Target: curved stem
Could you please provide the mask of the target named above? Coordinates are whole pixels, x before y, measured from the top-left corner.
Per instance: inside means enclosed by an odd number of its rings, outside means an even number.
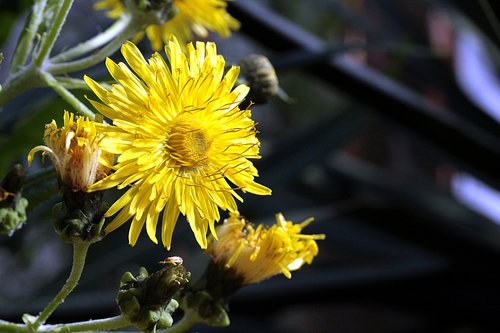
[[[78,71],[85,69],[100,63],[106,58],[118,50],[125,41],[134,35],[137,30],[137,25],[133,19],[129,16],[127,16],[123,19],[125,22],[126,28],[121,31],[119,35],[102,49],[97,52],[79,60],[69,62],[53,64],[48,64],[47,69],[51,74],[60,74]]]
[[[79,322],[66,324],[48,325],[44,325],[39,328],[37,332],[75,332],[96,331],[113,330],[115,329],[127,327],[131,325],[129,321],[123,316],[120,315],[118,316],[102,319],[85,321],[86,322]]]
[[[41,70],[40,74],[45,83],[53,89],[62,97],[75,108],[75,111],[82,115],[87,117],[92,120],[95,118],[95,114],[88,108],[68,90],[64,87],[50,74]]]
[[[51,63],[58,63],[70,60],[76,58],[92,51],[100,47],[120,35],[130,22],[129,20],[121,18],[111,25],[108,29],[86,41],[81,43],[70,49],[66,51],[62,52],[51,59]]]
[[[86,242],[79,243],[73,243],[73,263],[70,275],[65,283],[61,289],[49,304],[45,308],[39,315],[33,325],[36,328],[43,324],[50,316],[53,312],[65,299],[73,290],[79,282],[85,263],[86,257],[90,243]]]
[[[50,53],[53,47],[63,25],[70,10],[74,0],[63,0],[60,5],[60,9],[57,14],[51,27],[47,35],[42,38],[41,46],[39,52],[35,56],[34,62],[37,67],[41,67],[43,63]]]

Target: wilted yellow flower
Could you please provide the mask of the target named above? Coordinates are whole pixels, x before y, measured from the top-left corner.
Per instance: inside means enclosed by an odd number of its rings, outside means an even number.
[[[163,211],[161,235],[164,246],[170,247],[173,229],[180,213],[186,216],[198,242],[203,249],[207,246],[206,235],[209,227],[214,235],[214,222],[220,220],[218,207],[233,212],[238,210],[234,198],[242,200],[234,189],[261,195],[271,194],[270,189],[255,182],[253,178],[259,174],[249,159],[259,158],[259,143],[250,110],[240,110],[238,106],[248,93],[249,87],[240,85],[233,89],[239,72],[239,67],[231,67],[224,76],[225,63],[224,58],[216,53],[216,44],[198,42],[195,47],[189,44],[185,55],[176,39],[172,38],[166,46],[170,67],[157,52],[147,62],[134,44],[130,42],[125,43],[120,50],[131,68],[123,63],[117,64],[108,58],[106,63],[108,70],[117,82],[109,91],[90,78],[85,76],[86,82],[103,103],[92,101],[93,105],[103,114],[111,119],[114,125],[100,125],[99,129],[107,134],[99,145],[107,152],[120,154],[113,174],[92,186],[91,190],[102,190],[116,186],[120,189],[131,185],[125,194],[111,206],[106,216],[120,212],[106,228],[106,232],[111,232],[133,217],[129,233],[129,243],[134,246],[144,225],[151,240],[157,243],[156,231],[159,215]]]
[[[311,223],[313,219],[309,219],[299,224],[287,221],[281,213],[276,214],[276,223],[270,227],[261,224],[256,228],[236,211],[217,228],[218,240],[212,238],[209,244],[208,251],[211,255],[214,263],[233,269],[238,278],[242,279],[244,285],[260,282],[272,276],[283,273],[287,278],[291,278],[291,272],[300,268],[305,263],[311,264],[318,251],[316,240],[321,240],[325,238],[325,234],[317,234],[311,235],[301,234],[302,229]]]
[[[155,50],[160,50],[165,42],[167,43],[171,34],[175,35],[179,40],[183,44],[193,40],[195,35],[199,37],[206,37],[210,31],[216,32],[223,37],[228,38],[231,34],[231,30],[236,30],[240,28],[240,23],[226,11],[228,0],[173,0],[173,7],[177,12],[175,16],[170,20],[161,25],[151,25],[146,28],[146,34],[152,45]],[[95,9],[108,9],[107,15],[111,18],[117,18],[126,10],[122,0],[100,0],[95,5]],[[142,38],[143,33],[135,37],[136,41]]]
[[[64,111],[64,126],[59,129],[55,120],[45,126],[44,141],[46,146],[38,146],[33,148],[28,155],[28,162],[30,165],[36,152],[42,151],[43,155],[48,155],[51,159],[62,182],[65,186],[74,191],[87,191],[89,187],[97,181],[105,177],[111,163],[112,155],[106,154],[98,147],[99,142],[102,138],[103,134],[96,132],[96,123],[85,117],[77,117],[72,113]]]

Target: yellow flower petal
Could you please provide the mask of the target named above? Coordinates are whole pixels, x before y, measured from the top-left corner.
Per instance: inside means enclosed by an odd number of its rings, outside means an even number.
[[[49,155],[51,159],[62,184],[73,191],[81,191],[85,192],[97,181],[102,178],[108,173],[110,164],[112,163],[112,154],[104,153],[98,145],[103,138],[103,134],[97,130],[98,124],[85,117],[80,117],[76,116],[72,113],[65,111],[63,117],[63,126],[59,128],[54,120],[50,123],[46,125],[44,136],[45,146],[38,146],[33,148],[28,155],[28,163],[31,164],[35,154],[41,150],[43,155]]]
[[[227,38],[231,35],[231,31],[239,29],[240,23],[227,12],[227,0],[173,0],[173,4],[178,13],[170,20],[161,25],[151,25],[146,28],[146,34],[152,45],[153,49],[159,51],[164,43],[168,42],[171,34],[176,35],[179,39],[182,46],[189,41],[193,40],[195,35],[203,38],[207,37],[209,31],[217,33],[223,37]],[[107,16],[115,19],[119,17],[126,9],[122,0],[100,0],[93,7],[98,10],[108,10]],[[138,42],[145,34],[141,32],[134,38],[134,42]]]
[[[124,223],[124,218],[133,218],[129,239],[131,244],[135,244],[141,228],[146,224],[147,235],[156,243],[156,231],[159,215],[163,210],[162,229],[162,242],[166,247],[170,247],[174,227],[179,214],[185,215],[198,242],[204,249],[207,245],[207,232],[215,233],[215,223],[221,219],[219,209],[237,211],[236,199],[242,201],[235,189],[267,196],[272,192],[266,187],[255,182],[257,171],[249,159],[259,158],[259,142],[256,136],[256,129],[249,110],[239,110],[238,105],[248,93],[248,87],[241,85],[234,88],[238,71],[236,67],[224,74],[225,62],[222,56],[218,55],[215,43],[199,43],[187,46],[187,54],[173,36],[166,47],[170,68],[158,53],[146,61],[135,45],[129,41],[123,45],[122,52],[130,67],[123,63],[117,64],[108,59],[107,65],[112,75],[118,82],[107,90],[88,77],[86,81],[102,102],[93,103],[112,121],[113,125],[102,124],[97,128],[106,134],[99,145],[104,151],[121,154],[113,167],[114,173],[92,186],[91,191],[115,187],[121,188],[132,186],[109,208],[106,217],[121,212],[106,230],[111,230]]]
[[[276,224],[269,227],[260,225],[256,228],[236,212],[231,214],[217,230],[219,236],[218,240],[210,238],[208,251],[212,256],[213,261],[223,267],[231,268],[238,280],[243,279],[243,285],[257,283],[270,277],[281,273],[291,279],[291,272],[301,268],[304,263],[310,264],[318,253],[317,240],[325,239],[325,234],[306,235],[301,233],[303,228],[313,220],[311,219],[297,225],[290,221],[286,221],[282,214],[276,214]]]

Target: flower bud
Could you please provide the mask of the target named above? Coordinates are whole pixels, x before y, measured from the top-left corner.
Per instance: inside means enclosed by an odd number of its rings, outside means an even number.
[[[171,326],[173,322],[171,314],[175,311],[178,306],[178,302],[172,298],[189,281],[190,273],[180,264],[168,264],[167,266],[156,272],[150,275],[145,268],[141,268],[138,275],[135,277],[129,272],[123,274],[120,284],[120,288],[117,297],[117,302],[123,315],[133,324],[143,331],[149,332]]]
[[[130,0],[128,1],[124,1],[126,7],[131,13],[139,18],[145,25],[154,24],[159,25],[164,23],[172,18],[173,12],[173,0]],[[116,1],[117,5],[120,5],[118,1]]]
[[[67,189],[63,191],[63,201],[57,204],[53,207],[52,212],[54,219],[54,228],[63,241],[71,243],[84,241],[93,243],[102,239],[105,234],[103,230],[104,220],[104,214],[108,207],[103,202],[103,191],[89,193],[83,192],[74,192]]]
[[[182,307],[184,311],[191,311],[191,317],[196,317],[198,322],[211,326],[218,327],[226,327],[230,325],[230,321],[225,304],[222,300],[214,298],[211,294],[206,291],[201,290],[197,291],[192,290],[185,294],[182,300]]]
[[[17,229],[21,228],[26,219],[26,209],[28,205],[28,200],[21,196],[22,187],[22,183],[25,176],[25,172],[21,165],[15,165],[0,182],[0,234],[12,235]]]

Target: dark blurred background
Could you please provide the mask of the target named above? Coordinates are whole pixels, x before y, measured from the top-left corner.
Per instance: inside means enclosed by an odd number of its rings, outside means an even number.
[[[271,197],[245,196],[240,211],[255,223],[272,223],[276,211],[297,222],[313,215],[316,220],[305,232],[326,234],[328,239],[319,242],[320,252],[313,265],[304,267],[289,280],[282,276],[240,290],[230,304],[231,327],[223,329],[195,326],[199,332],[422,332],[468,333],[500,331],[500,79],[498,75],[500,66],[500,5],[499,1],[363,0],[239,0],[230,3],[229,12],[242,22],[242,29],[226,40],[213,36],[226,59],[235,62],[252,52],[269,56],[277,70],[281,86],[293,100],[290,104],[276,98],[268,104],[251,108],[260,133],[263,158],[256,163],[260,173],[260,182],[274,189]],[[65,281],[70,267],[71,246],[59,242],[49,222],[50,208],[58,199],[54,196],[48,204],[31,208],[27,225],[11,237],[0,236],[0,318],[19,321],[21,313],[37,313]],[[121,228],[90,249],[88,266],[77,289],[53,315],[52,322],[93,319],[118,314],[114,300],[122,272],[135,271],[141,266],[157,270],[157,262],[170,255],[180,255],[195,277],[200,275],[207,259],[199,250],[186,223],[177,224],[171,253],[151,243],[144,234],[134,248],[127,246],[127,227]],[[62,111],[69,106],[48,89],[27,92],[4,107],[0,121],[0,175],[16,162],[24,164],[28,150],[42,141],[43,124],[62,117]],[[93,12],[91,1],[76,1],[56,48],[64,49],[99,32],[111,23],[102,12]],[[30,1],[0,1],[0,48],[6,59],[0,70],[0,82],[5,79],[8,60],[28,12]],[[93,77],[107,77],[102,64],[85,73]],[[140,43],[146,55],[152,53],[147,42]],[[30,173],[44,168],[39,164],[31,167]],[[78,96],[91,93],[82,90]]]

